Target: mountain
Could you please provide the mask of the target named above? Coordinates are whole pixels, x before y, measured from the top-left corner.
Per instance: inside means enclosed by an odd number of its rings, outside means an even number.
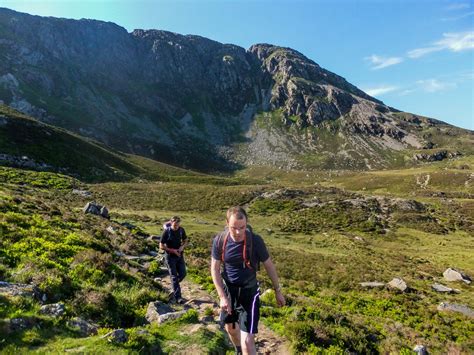
[[[266,44],[256,44],[248,50],[231,44],[224,44],[194,35],[184,35],[158,30],[135,30],[130,33],[116,24],[92,20],[78,20],[33,16],[2,8],[0,12],[0,99],[5,104],[49,124],[65,128],[125,152],[146,156],[157,160],[206,171],[233,169],[243,165],[275,165],[281,167],[300,167],[366,169],[409,165],[421,160],[472,153],[473,133],[432,119],[398,111],[371,97],[341,77],[324,69],[295,50]]]

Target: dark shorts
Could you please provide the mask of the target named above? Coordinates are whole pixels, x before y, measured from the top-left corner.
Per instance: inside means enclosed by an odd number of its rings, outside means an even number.
[[[260,314],[260,291],[258,283],[253,286],[244,288],[242,287],[235,287],[225,284],[224,287],[226,293],[230,299],[233,312],[229,315],[226,311],[221,311],[221,322],[226,323],[224,324],[238,323],[241,330],[248,333],[253,334],[258,333],[258,325]]]

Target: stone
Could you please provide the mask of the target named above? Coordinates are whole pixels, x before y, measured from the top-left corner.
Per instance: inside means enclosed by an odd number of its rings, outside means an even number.
[[[0,282],[0,294],[8,295],[13,296],[31,296],[31,297],[37,294],[37,289],[32,285],[26,284],[12,283],[1,281]]]
[[[92,193],[89,191],[78,189],[73,189],[72,192],[74,194],[76,194],[83,197],[88,197],[92,196]]]
[[[120,328],[112,331],[102,336],[101,338],[106,338],[109,342],[118,343],[123,343],[127,342],[128,338],[128,336],[125,330]]]
[[[77,317],[68,321],[67,324],[69,327],[73,328],[79,332],[82,336],[85,336],[96,335],[98,330],[97,326],[79,317]]]
[[[427,348],[423,345],[416,345],[413,350],[416,353],[420,355],[428,355],[428,353]]]
[[[394,278],[388,283],[388,287],[397,289],[403,292],[406,292],[408,289],[408,287],[406,283],[403,279],[399,278]]]
[[[461,313],[470,318],[474,318],[474,310],[465,305],[459,304],[453,304],[446,302],[442,302],[437,307],[438,311],[451,311]]]
[[[466,284],[470,284],[472,280],[469,276],[457,270],[452,268],[449,268],[444,271],[443,275],[446,281],[462,281],[466,283]]]
[[[441,284],[436,283],[432,285],[432,289],[438,292],[445,293],[457,293],[460,291],[448,287]]]
[[[21,317],[17,318],[14,318],[10,319],[10,331],[14,332],[16,331],[30,329],[37,325],[37,319],[33,318]]]
[[[59,317],[65,313],[65,305],[61,303],[56,303],[52,304],[49,304],[41,306],[40,311],[40,313],[54,317]]]
[[[173,308],[166,304],[158,301],[154,302],[150,302],[148,306],[145,318],[146,318],[149,323],[156,323],[160,324],[170,320],[178,319],[186,313],[186,311],[175,311]]]

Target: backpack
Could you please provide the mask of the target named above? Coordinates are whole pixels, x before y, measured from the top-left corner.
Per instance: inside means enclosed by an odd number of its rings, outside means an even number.
[[[259,270],[259,265],[256,266],[252,264],[253,246],[253,233],[251,228],[248,224],[246,231],[244,241],[244,245],[242,258],[244,262],[244,266],[252,270]],[[220,233],[218,237],[217,243],[221,252],[221,261],[225,268],[224,255],[225,249],[229,236],[229,232],[227,228],[225,228],[224,232]]]
[[[166,231],[168,235],[169,238],[171,238],[171,229],[172,231],[171,225],[171,221],[168,221],[164,223],[163,226],[164,231]],[[183,230],[180,226],[179,229],[179,234],[181,240],[183,235]]]

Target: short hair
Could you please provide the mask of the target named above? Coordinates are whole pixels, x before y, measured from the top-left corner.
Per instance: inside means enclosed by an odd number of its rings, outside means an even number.
[[[229,221],[231,216],[235,216],[235,218],[240,220],[242,219],[246,219],[244,220],[248,221],[248,217],[247,213],[243,207],[239,206],[236,206],[232,207],[227,210],[226,217],[227,221]]]
[[[170,221],[173,222],[177,222],[178,224],[181,220],[179,216],[173,216]]]

